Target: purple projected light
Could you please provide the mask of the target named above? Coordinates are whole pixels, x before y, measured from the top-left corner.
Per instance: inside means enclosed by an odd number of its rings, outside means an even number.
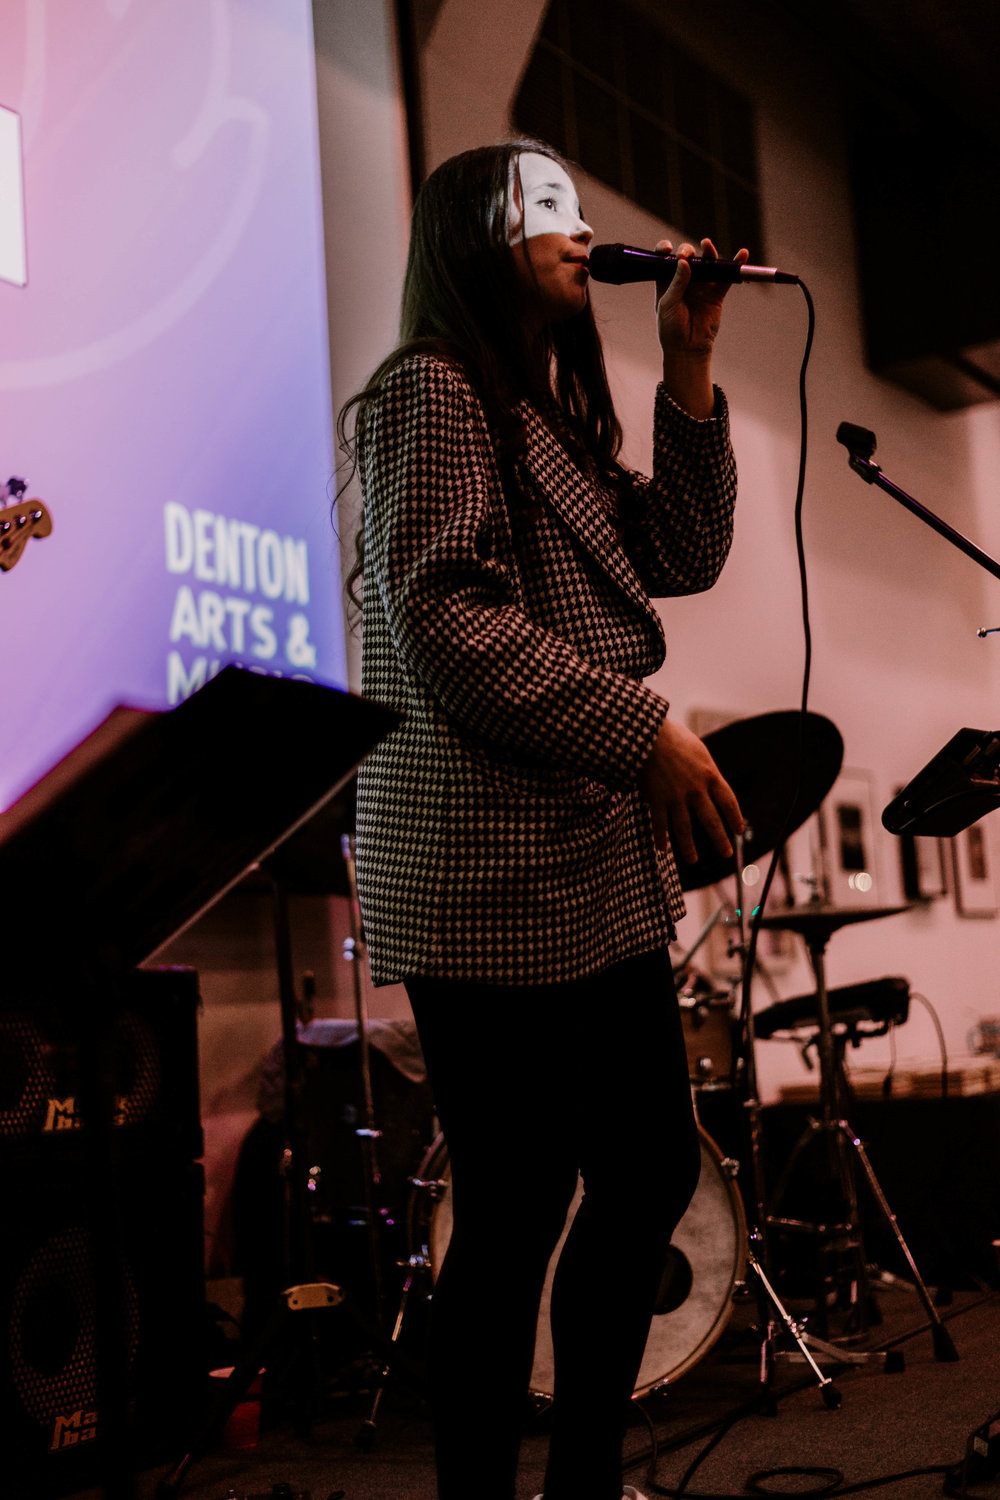
[[[53,515],[52,535],[29,543],[15,569],[0,575],[0,619],[9,650],[0,736],[0,806],[6,805],[120,701],[159,708],[178,702],[227,662],[343,685],[345,673],[336,549],[329,518],[333,465],[310,0],[172,0],[170,5],[138,5],[126,0],[75,0],[73,7],[33,7],[25,0],[0,10],[0,99],[21,115],[30,282],[24,290],[0,283],[0,480],[22,474]]]

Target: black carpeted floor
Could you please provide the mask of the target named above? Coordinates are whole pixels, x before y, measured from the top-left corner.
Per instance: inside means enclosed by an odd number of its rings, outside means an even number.
[[[902,1354],[903,1369],[887,1374],[883,1361],[832,1372],[842,1399],[839,1409],[828,1409],[804,1365],[781,1362],[776,1378],[777,1410],[773,1416],[752,1408],[726,1431],[690,1481],[690,1495],[742,1495],[756,1471],[793,1467],[823,1469],[822,1476],[791,1476],[767,1480],[771,1493],[801,1494],[834,1481],[829,1469],[844,1476],[832,1493],[866,1493],[862,1486],[919,1467],[960,1464],[971,1432],[1000,1412],[1000,1293],[959,1292],[944,1315],[960,1359],[954,1363],[937,1360],[925,1315],[914,1293],[897,1285],[877,1294],[884,1321],[866,1340],[869,1347],[890,1345]],[[288,1483],[293,1495],[323,1500],[342,1491],[347,1500],[433,1500],[435,1489],[428,1420],[419,1391],[401,1381],[389,1385],[380,1411],[374,1447],[363,1452],[355,1442],[369,1403],[359,1394],[338,1397],[308,1436],[295,1434],[294,1411],[265,1407],[263,1428],[256,1447],[239,1451],[218,1446],[190,1471],[179,1493],[191,1500],[265,1500],[277,1484]],[[716,1347],[666,1391],[655,1393],[634,1411],[624,1478],[653,1500],[658,1486],[674,1486],[720,1424],[758,1396],[758,1347],[753,1306],[738,1306]],[[543,1416],[530,1425],[524,1441],[519,1494],[527,1500],[540,1489],[546,1443]],[[943,1495],[943,1476],[936,1473],[882,1483],[870,1492],[903,1500],[926,1500]],[[979,1478],[969,1488],[970,1497],[1000,1497],[1000,1477]],[[137,1500],[152,1500],[163,1466],[138,1477]],[[483,1358],[489,1359],[488,1307],[484,1323]],[[469,1473],[468,1497],[477,1500],[477,1473]],[[658,1448],[654,1475],[650,1476],[651,1436]],[[489,1470],[490,1453],[482,1452],[482,1473]]]

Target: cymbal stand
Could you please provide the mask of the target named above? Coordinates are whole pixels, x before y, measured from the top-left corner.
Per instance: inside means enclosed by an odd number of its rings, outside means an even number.
[[[389,1337],[368,1416],[363,1421],[355,1439],[358,1447],[366,1451],[374,1445],[376,1434],[376,1421],[383,1394],[394,1362],[402,1362],[410,1374],[419,1376],[411,1360],[401,1358],[399,1342],[414,1286],[418,1281],[424,1284],[424,1295],[428,1298],[432,1295],[433,1269],[429,1246],[424,1236],[417,1250],[412,1250],[406,1262],[398,1263],[406,1272],[392,1331]],[[435,1199],[446,1185],[440,1180],[424,1180],[415,1175],[408,1180],[415,1192]]]
[[[341,839],[341,849],[348,880],[351,933],[344,946],[345,956],[352,962],[355,1015],[358,1033],[364,1115],[364,1123],[354,1131],[361,1145],[369,1252],[372,1270],[376,1324],[381,1332],[384,1328],[384,1290],[381,1266],[377,1190],[381,1183],[377,1147],[382,1132],[376,1126],[372,1081],[367,1009],[363,990],[363,964],[366,954],[356,876],[355,835],[344,833]]]
[[[869,1160],[865,1147],[848,1121],[840,1115],[839,1065],[831,1018],[825,968],[825,949],[839,919],[835,912],[825,919],[821,910],[803,931],[816,985],[821,1118],[811,1117],[796,1143],[774,1193],[776,1207],[799,1159],[813,1140],[824,1140],[831,1181],[837,1182],[842,1200],[843,1222],[828,1224],[816,1224],[769,1214],[768,1226],[816,1236],[825,1246],[835,1243],[849,1252],[856,1270],[850,1293],[857,1322],[852,1334],[859,1336],[868,1332],[870,1288],[859,1213],[855,1161],[859,1162],[880,1212],[892,1231],[913,1276],[915,1288],[931,1322],[935,1358],[945,1362],[959,1359],[952,1338],[941,1320]]]
[[[742,1054],[743,1106],[753,1183],[755,1223],[747,1229],[747,1264],[757,1302],[761,1336],[760,1363],[760,1380],[768,1413],[774,1415],[777,1409],[772,1390],[776,1355],[775,1343],[778,1333],[775,1317],[798,1348],[791,1356],[808,1364],[814,1373],[824,1404],[834,1410],[841,1404],[841,1395],[829,1376],[825,1375],[811,1352],[819,1344],[788,1311],[781,1301],[769,1277],[769,1256],[766,1234],[767,1222],[753,1021],[749,1006],[745,1006],[740,1029]],[[751,836],[748,832],[735,837],[737,942],[741,969],[740,994],[745,996],[747,948],[744,911],[743,860],[744,839]],[[843,1361],[843,1353],[829,1346],[820,1345],[820,1351]]]
[[[770,1262],[766,1236],[765,1188],[760,1131],[760,1109],[753,1018],[748,1005],[741,1005],[740,1034],[742,1043],[743,1083],[745,1094],[743,1105],[747,1122],[753,1182],[756,1232],[765,1266]],[[743,878],[743,847],[745,835],[738,835],[735,840],[735,853],[737,890],[735,903],[737,922],[738,946],[741,972],[739,990],[742,1002],[745,993],[747,949]]]

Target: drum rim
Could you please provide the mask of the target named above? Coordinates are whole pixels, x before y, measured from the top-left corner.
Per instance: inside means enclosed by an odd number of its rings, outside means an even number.
[[[731,1319],[733,1308],[733,1292],[737,1284],[744,1279],[747,1265],[747,1229],[744,1205],[734,1177],[725,1167],[727,1158],[705,1128],[698,1124],[699,1142],[714,1158],[721,1180],[727,1189],[727,1196],[734,1211],[735,1225],[735,1254],[730,1276],[729,1291],[711,1328],[682,1362],[668,1373],[634,1388],[632,1399],[639,1399],[674,1382],[686,1373],[705,1356],[718,1341]]]
[[[729,1277],[729,1289],[711,1326],[690,1351],[671,1370],[634,1387],[631,1400],[639,1399],[678,1380],[705,1356],[718,1341],[732,1317],[734,1289],[745,1276],[747,1261],[747,1226],[743,1201],[733,1175],[726,1167],[727,1158],[703,1125],[696,1123],[699,1147],[712,1159],[733,1214],[735,1233],[735,1251]],[[426,1180],[436,1157],[445,1153],[445,1169],[435,1175],[450,1185],[451,1173],[444,1132],[439,1132],[425,1153],[418,1172],[419,1177]],[[433,1223],[441,1197],[430,1199],[431,1206],[426,1218],[425,1233],[432,1283],[437,1281],[439,1263],[433,1252]],[[407,1217],[407,1231],[412,1254],[413,1246],[412,1227],[416,1221],[420,1190],[415,1188],[412,1192]],[[532,1384],[529,1388],[529,1397],[552,1401],[552,1392]]]

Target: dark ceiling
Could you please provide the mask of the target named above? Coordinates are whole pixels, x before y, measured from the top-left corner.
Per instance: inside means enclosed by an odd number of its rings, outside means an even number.
[[[997,105],[1000,49],[1000,7],[995,0],[771,0],[772,13],[794,27],[801,41],[820,50],[839,77],[851,130],[856,223],[869,367],[945,411],[1000,398],[1000,289],[990,277],[953,273],[934,296],[928,269],[939,251],[957,268],[966,249],[990,251],[1000,238],[1000,115]],[[894,247],[923,246],[931,235],[932,259],[892,253]]]
[[[843,79],[859,97],[885,91],[896,105],[930,115],[935,105],[994,145],[1000,146],[1000,111],[997,106],[1000,53],[1000,6],[993,0],[773,0],[777,7],[794,17],[799,30],[822,44],[825,54],[839,58]]]

